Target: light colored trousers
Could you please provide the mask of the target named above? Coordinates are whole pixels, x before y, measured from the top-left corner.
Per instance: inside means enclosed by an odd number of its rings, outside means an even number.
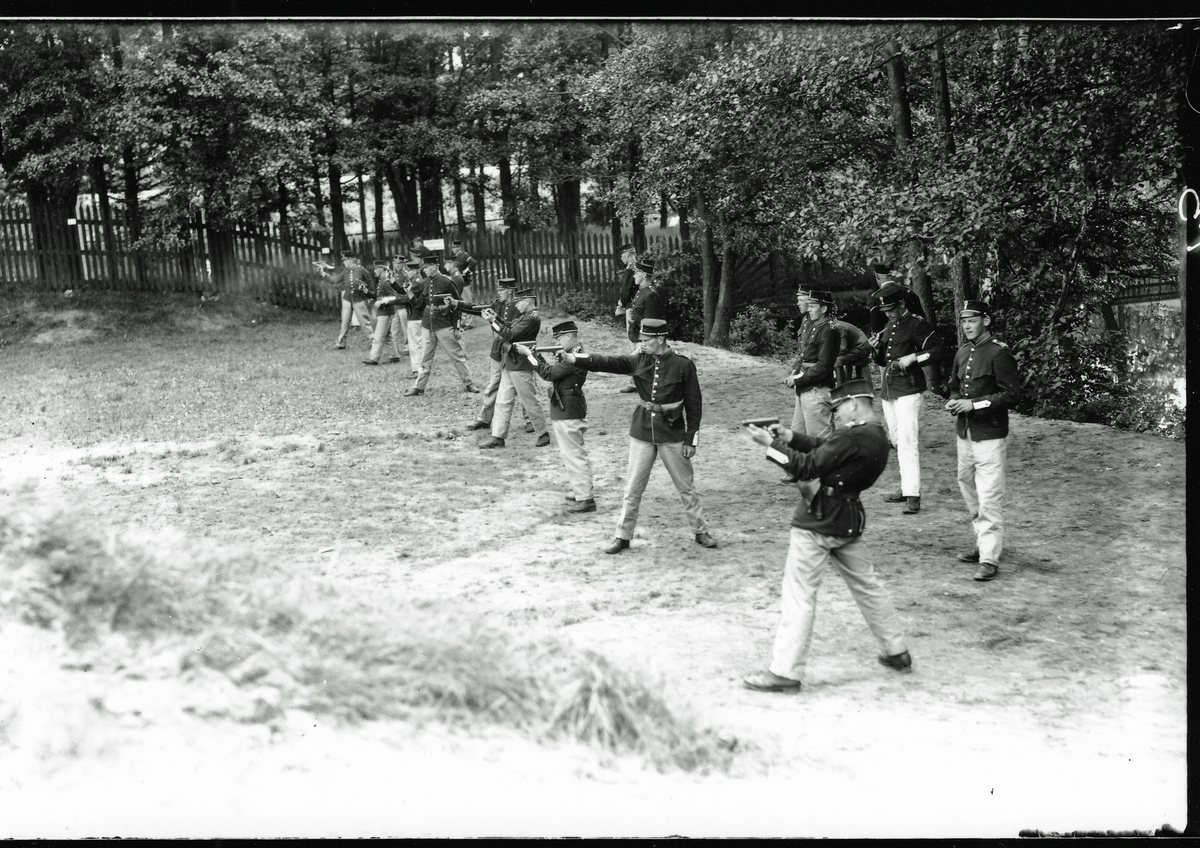
[[[434,331],[427,331],[422,359],[420,364],[419,375],[415,387],[424,391],[428,383],[431,373],[434,356],[439,344],[443,345],[454,366],[457,373],[464,386],[471,384],[471,377],[460,340],[456,337],[453,328],[444,328]]]
[[[365,301],[357,301],[353,303],[344,299],[341,302],[341,322],[340,329],[336,344],[344,347],[346,337],[352,325],[352,315],[357,314],[360,326],[368,339],[372,340],[372,323],[369,309]]]
[[[514,404],[518,398],[525,411],[530,417],[538,436],[546,432],[545,414],[538,399],[537,373],[533,371],[503,369],[492,421],[491,434],[496,438],[506,439]]]
[[[896,448],[901,484],[901,493],[906,497],[919,497],[921,492],[921,476],[918,441],[921,410],[923,406],[924,393],[917,393],[890,400],[882,400],[882,406],[891,444]]]
[[[483,402],[477,417],[479,421],[490,424],[493,420],[495,407],[502,375],[503,366],[501,361],[489,359],[489,378],[487,384],[482,391]],[[529,414],[523,405],[521,407],[523,419],[527,422],[529,421]]]
[[[817,594],[828,564],[832,563],[842,576],[870,629],[888,655],[897,655],[907,650],[900,618],[889,593],[879,580],[869,556],[869,552],[861,538],[837,538],[793,527],[782,582],[782,617],[775,637],[770,671],[777,675],[795,680],[803,680],[815,622]]]
[[[556,419],[551,423],[575,501],[585,501],[593,498],[593,470],[584,443],[584,436],[588,428],[587,419]]]
[[[411,370],[414,374],[419,372],[426,342],[426,331],[419,318],[407,320],[407,344]]]
[[[999,565],[1003,545],[1003,504],[1006,488],[1007,437],[972,442],[969,438],[957,438],[958,479],[959,487],[971,516],[981,562]]]
[[[401,329],[403,323],[401,314],[378,314],[376,318],[374,336],[369,358],[378,362],[385,347],[390,347],[393,357],[398,359],[400,355],[397,339],[405,338]]]
[[[641,500],[656,457],[660,458],[679,494],[691,530],[694,534],[707,533],[707,526],[693,480],[693,470],[691,460],[682,455],[683,442],[655,444],[631,437],[626,481],[621,512],[618,518],[616,537],[631,541],[636,526]]]
[[[833,411],[831,401],[831,389],[817,386],[807,390],[796,397],[791,429],[795,432],[821,438],[829,438],[833,431]]]

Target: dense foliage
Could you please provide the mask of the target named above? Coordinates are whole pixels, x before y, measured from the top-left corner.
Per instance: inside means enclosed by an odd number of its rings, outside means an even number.
[[[1175,204],[1186,158],[1179,98],[1198,33],[1194,24],[1147,23],[737,23],[729,21],[619,24],[560,22],[278,24],[274,25],[22,23],[0,27],[0,190],[25,193],[33,204],[65,206],[84,187],[123,199],[145,240],[169,240],[194,215],[221,226],[272,218],[344,244],[346,209],[365,216],[364,192],[374,190],[378,232],[386,194],[402,232],[441,235],[452,206],[455,225],[579,229],[585,209],[594,221],[634,220],[635,242],[645,214],[673,210],[683,219],[685,250],[658,257],[671,291],[673,319],[689,341],[748,347],[748,328],[761,325],[734,273],[736,258],[783,251],[795,259],[851,269],[882,260],[904,271],[952,336],[954,304],[976,294],[989,298],[1027,377],[1025,411],[1121,423],[1136,404],[1121,395],[1141,378],[1136,345],[1111,321],[1110,306],[1121,285],[1177,275]]]

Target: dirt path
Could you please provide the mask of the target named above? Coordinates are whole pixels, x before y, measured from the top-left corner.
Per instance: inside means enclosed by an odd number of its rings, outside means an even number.
[[[631,402],[618,377],[590,376],[588,445],[597,474],[597,515],[558,516],[563,488],[557,454],[516,433],[504,451],[478,452],[460,424],[409,418],[398,396],[391,427],[330,421],[327,428],[267,439],[246,431],[203,442],[99,445],[78,449],[30,435],[0,441],[0,491],[18,498],[23,480],[36,479],[41,496],[81,505],[104,521],[152,529],[170,527],[278,557],[298,570],[413,599],[452,597],[491,620],[572,640],[660,675],[675,704],[755,748],[736,777],[660,775],[574,747],[545,748],[497,731],[475,734],[378,724],[357,728],[316,728],[294,711],[274,728],[180,715],[178,705],[195,687],[161,692],[162,710],[135,721],[110,710],[88,714],[75,755],[46,725],[12,732],[47,751],[18,779],[21,797],[78,799],[70,835],[382,835],[387,834],[1015,836],[1019,830],[1148,829],[1186,822],[1185,445],[1089,425],[1015,417],[1010,448],[1008,538],[1000,579],[978,585],[952,555],[971,540],[955,482],[953,422],[930,397],[922,423],[923,512],[907,517],[879,497],[898,480],[894,462],[866,499],[869,540],[909,632],[916,673],[896,676],[874,663],[876,647],[843,583],[830,575],[823,586],[808,680],[800,696],[768,696],[741,689],[740,676],[765,664],[779,615],[778,591],[795,493],[736,425],[747,415],[791,415],[781,369],[738,354],[682,345],[697,363],[706,397],[696,480],[719,550],[703,551],[689,537],[677,496],[660,468],[651,477],[633,550],[612,558],[599,551],[612,534],[622,488]],[[58,687],[41,695],[65,716],[90,697],[78,673],[62,672]],[[151,799],[159,818],[133,819],[99,801],[122,787]],[[22,638],[20,651],[4,650],[11,681],[50,662]],[[617,333],[588,325],[589,349],[618,351]],[[87,683],[108,692],[129,684],[117,673]],[[43,823],[30,802],[13,821]],[[227,810],[216,825],[200,808]],[[478,331],[467,350],[480,357]]]

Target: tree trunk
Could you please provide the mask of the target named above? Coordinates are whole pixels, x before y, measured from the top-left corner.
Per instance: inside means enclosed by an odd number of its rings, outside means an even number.
[[[667,194],[664,192],[660,192],[659,221],[659,229],[668,229],[670,211]]]
[[[105,163],[102,157],[96,156],[91,161],[91,173],[93,184],[97,194],[99,209],[101,217],[106,264],[106,272],[111,285],[118,279],[118,271],[115,238]]]
[[[970,260],[966,254],[960,254],[951,261],[950,274],[954,300],[954,316],[960,315],[966,300],[974,299],[974,287],[971,280]],[[961,323],[957,322],[957,337],[958,345],[964,344],[966,340],[962,332]]]
[[[83,277],[75,230],[66,222],[75,216],[76,191],[34,182],[26,189],[32,220],[33,245],[36,252],[39,277],[46,288],[56,290],[71,288]]]
[[[441,217],[443,204],[441,181],[442,174],[439,162],[431,157],[425,156],[418,159],[418,176],[420,195],[420,232],[424,237],[437,238],[442,235]]]
[[[472,195],[476,232],[481,235],[486,233],[486,207],[484,189],[486,176],[481,168],[477,168],[475,162],[470,165],[470,174],[471,178],[470,189]]]
[[[943,41],[939,38],[935,45],[935,71],[934,78],[935,104],[938,128],[942,141],[943,158],[948,159],[954,154],[956,149],[952,127],[952,114],[948,83],[948,78]]]
[[[515,228],[518,223],[515,198],[513,191],[511,164],[508,156],[500,157],[498,164],[503,224],[509,228]]]
[[[577,235],[581,228],[581,188],[579,180],[574,179],[564,181],[558,184],[556,210],[560,235],[567,236]]]
[[[453,193],[456,217],[456,225],[455,236],[461,239],[465,234],[466,228],[462,195],[463,183],[459,172],[459,168],[456,165],[453,180]]]
[[[361,166],[357,166],[355,170],[356,183],[358,196],[359,216],[360,231],[359,233],[360,241],[365,248],[367,237],[367,216],[365,200],[365,191],[362,173]]]
[[[709,338],[714,324],[720,269],[713,243],[713,230],[709,219],[706,201],[702,190],[695,190],[695,208],[700,224],[698,232],[698,245],[700,257],[703,324],[703,335],[705,339]]]
[[[135,246],[135,274],[138,283],[144,281],[146,274],[145,261],[141,250],[136,247],[136,242],[141,238],[141,218],[139,198],[139,170],[135,162],[133,145],[127,143],[122,146],[122,161],[124,185],[125,219],[130,246]],[[123,68],[123,53],[119,25],[110,26],[111,55],[114,67],[119,76]],[[124,83],[118,86],[118,96],[124,96]]]
[[[384,222],[384,202],[383,181],[380,167],[376,165],[372,177],[373,199],[373,212],[374,234],[376,245],[375,255],[379,258],[386,258]]]
[[[277,181],[278,189],[278,197],[279,231],[281,239],[285,242],[284,249],[289,250],[287,243],[291,238],[289,217],[290,209],[290,194],[285,180],[280,176]]]
[[[718,225],[723,240],[719,289],[714,310],[712,327],[705,341],[705,345],[724,348],[728,348],[729,332],[734,300],[736,255],[732,247],[727,224],[723,213],[718,213]]]
[[[393,163],[389,162],[384,164],[383,172],[392,196],[397,219],[399,234],[403,244],[407,245],[410,234],[413,227],[413,219],[409,214],[409,207],[406,188]],[[401,252],[405,253],[408,247],[404,247]]]
[[[632,233],[633,243],[639,255],[645,252],[648,246],[645,229],[645,213],[639,210],[632,218]]]
[[[340,260],[340,251],[345,250],[348,246],[345,227],[345,217],[341,181],[342,175],[339,167],[335,160],[331,157],[328,164],[329,186],[329,199],[331,212],[332,226],[331,260],[336,263]]]
[[[901,151],[907,148],[912,139],[911,113],[906,84],[905,65],[896,40],[890,40],[884,48],[888,78],[891,90],[891,106],[895,137],[896,150]]]
[[[679,231],[682,249],[686,252],[694,246],[691,244],[692,235],[686,202],[678,204],[679,224]]]
[[[327,221],[325,213],[325,202],[322,190],[321,183],[320,162],[315,154],[312,160],[312,185],[314,206],[318,224],[323,230],[327,227]],[[326,245],[328,245],[327,235],[323,234]]]

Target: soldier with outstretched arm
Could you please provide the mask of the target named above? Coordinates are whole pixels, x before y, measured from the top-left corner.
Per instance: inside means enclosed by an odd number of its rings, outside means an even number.
[[[375,288],[375,283],[369,272],[359,264],[357,254],[351,250],[342,251],[343,270],[335,274],[331,274],[326,271],[330,266],[320,263],[316,263],[323,280],[340,288],[342,301],[340,331],[335,345],[336,349],[345,349],[346,338],[352,323],[352,316],[357,315],[360,325],[369,342],[373,339],[370,304]]]
[[[768,670],[742,678],[746,688],[771,692],[799,692],[803,681],[815,620],[817,593],[828,566],[833,565],[845,581],[869,627],[883,649],[878,662],[901,673],[911,671],[912,663],[900,619],[889,592],[880,582],[864,540],[865,514],[859,493],[874,484],[886,466],[889,449],[888,437],[872,411],[873,389],[866,380],[845,382],[833,390],[831,399],[840,425],[829,438],[819,438],[771,423],[767,429],[747,424],[750,439],[767,448],[766,458],[800,480],[813,480],[820,486],[811,498],[802,497],[793,515],[781,591],[782,612]]]
[[[536,297],[533,289],[520,289],[513,296],[517,315],[510,321],[505,321],[493,310],[485,309],[481,312],[501,341],[501,378],[491,426],[491,438],[478,445],[482,449],[503,448],[508,434],[513,407],[518,399],[530,417],[538,436],[534,446],[541,447],[549,445],[550,439],[545,426],[545,416],[537,396],[536,366],[514,348],[514,343],[521,342],[535,344],[541,325],[536,306]]]
[[[690,529],[697,543],[707,548],[717,548],[717,543],[709,533],[693,479],[692,458],[696,451],[702,408],[702,395],[695,365],[690,359],[673,351],[668,342],[668,325],[664,319],[643,319],[640,329],[641,351],[623,356],[563,352],[562,361],[589,371],[630,374],[633,378],[640,400],[634,411],[630,431],[630,447],[625,490],[615,538],[604,551],[614,555],[629,548],[636,524],[641,500],[656,458],[662,462],[680,495]]]

